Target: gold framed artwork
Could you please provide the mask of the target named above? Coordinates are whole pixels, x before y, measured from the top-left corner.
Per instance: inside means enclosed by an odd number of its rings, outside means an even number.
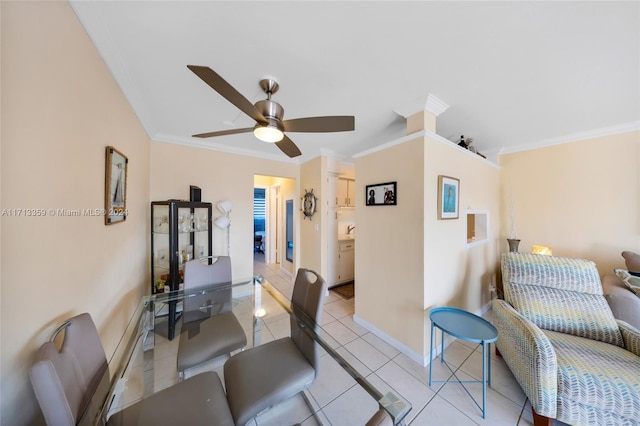
[[[455,219],[459,219],[459,199],[460,183],[459,179],[442,175],[438,175],[438,220]]]
[[[105,178],[105,225],[124,222],[128,214],[126,204],[127,183],[128,161],[126,156],[112,146],[106,146]]]

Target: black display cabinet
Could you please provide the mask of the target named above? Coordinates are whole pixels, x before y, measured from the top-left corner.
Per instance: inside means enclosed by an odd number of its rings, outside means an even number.
[[[181,290],[183,277],[184,264],[191,259],[210,257],[212,253],[212,203],[171,200],[166,201],[155,201],[151,203],[151,294],[164,293]],[[178,315],[176,302],[167,302],[168,308],[168,337],[171,341],[175,335],[175,323]]]

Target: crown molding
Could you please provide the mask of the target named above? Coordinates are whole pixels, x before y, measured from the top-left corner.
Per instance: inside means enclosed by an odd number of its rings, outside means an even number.
[[[277,153],[271,154],[257,151],[231,147],[226,145],[218,144],[214,142],[206,142],[198,140],[192,140],[185,138],[176,137],[168,134],[158,133],[151,138],[153,142],[167,143],[195,148],[198,148],[221,152],[258,158],[265,160],[296,164],[301,164],[300,160],[287,157]]]
[[[517,147],[499,149],[496,156],[507,154],[531,150],[546,147],[574,142],[601,137],[611,136],[612,135],[631,132],[640,130],[640,121],[636,121],[634,122],[621,123],[612,126],[595,129],[588,131],[575,133],[563,136],[538,141],[530,144],[521,145]]]
[[[427,111],[437,117],[438,116],[449,108],[450,106],[429,92],[426,98],[422,97],[416,99],[407,103],[394,108],[394,112],[406,118],[422,111]]]
[[[479,161],[483,162],[492,167],[499,168],[499,166],[494,162],[488,159],[482,157],[473,152],[459,146],[455,143],[429,130],[421,130],[416,132],[380,145],[353,155],[355,159],[381,151],[388,149],[394,146],[402,144],[416,139],[417,138],[423,138],[427,137],[432,140],[439,142],[466,155],[468,155]]]
[[[435,96],[429,93],[424,109],[430,112],[437,117],[438,116],[449,108],[449,105],[444,102]]]

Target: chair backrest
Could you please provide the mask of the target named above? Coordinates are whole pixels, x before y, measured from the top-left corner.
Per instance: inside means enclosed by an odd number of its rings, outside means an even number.
[[[297,273],[292,295],[292,308],[295,314],[300,317],[305,317],[311,320],[317,325],[320,323],[322,315],[324,299],[327,292],[327,285],[324,279],[320,275],[313,271],[308,269],[300,268]],[[291,338],[306,358],[314,368],[317,376],[319,369],[319,361],[320,355],[319,348],[311,336],[305,333],[300,327],[296,318],[292,315],[291,320]]]
[[[539,327],[543,329],[561,332],[617,345],[623,346],[622,337],[615,319],[604,296],[596,264],[589,260],[522,253],[509,252],[502,255],[502,273],[505,300],[509,303],[520,313]]]
[[[214,314],[232,311],[232,292],[231,288],[232,274],[231,260],[229,256],[218,256],[212,264],[206,264],[200,259],[195,259],[190,261],[185,264],[184,275],[184,286],[185,296],[183,306],[183,322],[186,323],[209,318],[213,312]],[[202,294],[190,294],[190,291],[199,288],[210,288],[216,285],[222,286],[214,291],[203,291]]]
[[[109,375],[107,359],[94,323],[88,313],[84,313],[70,319],[60,326],[50,341],[43,344],[29,373],[31,382],[47,424],[56,425],[92,424],[109,390]],[[54,342],[58,333],[64,331],[64,339],[59,352]]]

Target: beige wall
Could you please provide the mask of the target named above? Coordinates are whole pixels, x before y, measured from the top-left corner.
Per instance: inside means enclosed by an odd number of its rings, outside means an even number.
[[[497,258],[500,216],[499,211],[499,170],[497,166],[451,143],[427,137],[425,161],[426,166],[425,179],[425,296],[424,307],[453,306],[477,313],[490,299],[489,284],[496,281],[495,272],[498,262]],[[459,220],[437,220],[438,175],[445,175],[459,179],[460,203]],[[466,214],[467,209],[488,211],[489,217],[489,236],[485,244],[467,247],[466,236],[467,227]]]
[[[358,233],[356,256],[356,316],[370,324],[407,348],[416,360],[428,357],[430,329],[428,314],[431,308],[438,306],[452,306],[478,313],[490,300],[489,285],[496,280],[497,256],[497,243],[499,232],[499,170],[495,165],[429,132],[406,142],[356,159],[357,194],[363,194],[366,185],[397,180],[397,206],[366,207],[362,198],[357,197],[356,214]],[[437,220],[438,179],[439,174],[460,179],[460,199],[459,220]],[[467,246],[466,235],[466,209],[487,211],[490,219],[487,243]]]
[[[521,239],[520,251],[530,251],[533,244],[552,246],[554,255],[586,258],[595,261],[601,274],[608,273],[617,267],[624,267],[624,262],[620,254],[624,249],[640,252],[640,163],[640,131],[591,139],[500,156],[502,196],[503,202],[502,209],[504,220],[501,224],[501,250],[507,251],[506,239],[510,231],[510,206],[512,201],[517,237]]]
[[[139,297],[149,291],[149,201],[188,197],[189,184],[201,186],[203,200],[215,202],[225,199],[233,201],[231,245],[235,277],[252,275],[252,187],[255,174],[297,179],[284,196],[293,198],[297,225],[296,264],[327,274],[327,217],[322,207],[327,191],[327,158],[321,157],[299,165],[156,142],[150,143],[139,122],[66,2],[1,2],[1,89],[0,203],[2,208],[87,209],[104,207],[104,146],[113,145],[129,157],[128,221],[104,227],[103,217],[0,217],[1,424],[37,424],[41,421],[27,373],[35,351],[64,318],[84,311],[92,313],[108,356],[112,353]],[[358,226],[356,313],[418,354],[424,354],[428,343],[427,307],[446,304],[476,311],[487,302],[487,284],[495,279],[498,252],[506,251],[505,239],[509,231],[509,200],[513,199],[514,214],[523,252],[533,243],[552,245],[555,254],[595,259],[602,274],[622,265],[621,250],[640,250],[640,131],[500,156],[500,172],[452,146],[439,146],[440,141],[422,138],[357,159],[356,219]],[[461,178],[461,214],[467,208],[490,210],[491,231],[489,244],[464,248],[464,220],[442,221],[435,220],[437,174]],[[362,196],[365,184],[398,181],[398,206],[364,208]],[[320,199],[314,220],[302,219],[299,202],[303,189],[313,189]],[[226,233],[216,230],[216,250],[226,250]]]
[[[195,185],[201,188],[203,201],[215,203],[224,200],[230,200],[233,206],[230,215],[230,251],[232,258],[232,275],[237,278],[251,277],[253,273],[253,198],[254,177],[256,174],[297,179],[298,166],[291,163],[265,160],[254,157],[243,156],[216,151],[159,142],[151,142],[151,200],[165,200],[170,198],[189,199],[189,185]],[[227,231],[213,227],[213,254],[226,254]],[[219,211],[214,210],[214,219],[222,215]]]
[[[148,256],[149,140],[126,100],[69,6],[66,2],[2,2],[2,70],[1,199],[3,209],[92,209],[104,207],[105,146],[112,145],[129,157],[127,202],[129,214],[126,222],[105,227],[103,217],[61,217],[48,212],[45,217],[1,216],[0,226],[2,235],[1,302],[1,424],[6,425],[39,424],[42,420],[28,377],[28,369],[38,348],[65,318],[88,311],[96,322],[107,356],[111,356],[139,298],[147,290],[149,263]]]
[[[356,210],[357,238],[355,256],[356,291],[355,310],[357,316],[408,347],[417,354],[422,354],[424,343],[424,308],[423,304],[424,290],[424,213],[423,209],[424,191],[423,183],[424,167],[424,144],[422,136],[407,142],[356,159],[355,167],[356,177]],[[364,194],[366,185],[389,182],[397,181],[397,206],[365,206]]]
[[[300,197],[307,191],[312,191],[317,198],[316,207],[316,212],[311,219],[305,218],[299,207],[293,214],[300,216],[299,251],[298,266],[316,271],[322,276],[327,276],[327,236],[325,231],[327,224],[326,210],[324,196],[327,185],[326,157],[318,157],[305,163],[300,166]]]

